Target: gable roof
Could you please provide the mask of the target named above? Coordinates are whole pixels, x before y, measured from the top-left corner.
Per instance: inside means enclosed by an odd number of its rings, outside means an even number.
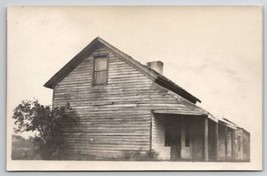
[[[116,55],[123,59],[124,59],[124,61],[135,67],[155,82],[168,89],[174,92],[188,100],[194,103],[198,102],[202,102],[200,100],[167,78],[154,70],[142,64],[134,59],[130,56],[116,48],[104,40],[99,37],[97,37],[73,58],[62,68],[49,80],[44,84],[45,87],[50,88],[54,88],[55,85],[60,81],[78,65],[88,56],[96,49],[102,46],[106,47],[112,52]]]

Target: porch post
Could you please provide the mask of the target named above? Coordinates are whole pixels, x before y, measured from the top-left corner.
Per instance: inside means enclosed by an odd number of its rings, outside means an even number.
[[[204,127],[205,132],[203,133],[205,133],[204,136],[204,151],[205,149],[204,153],[204,157],[205,161],[208,161],[208,156],[209,158],[208,151],[209,153],[208,148],[208,118],[205,118],[205,122]]]
[[[229,127],[225,126],[225,160],[228,160],[228,128]]]
[[[215,156],[216,156],[215,160],[218,161],[219,159],[219,150],[218,135],[218,123],[216,123],[215,126],[215,139],[216,137],[215,142],[215,147],[216,145],[215,152]]]
[[[234,131],[232,128],[231,133],[231,160],[234,160]]]

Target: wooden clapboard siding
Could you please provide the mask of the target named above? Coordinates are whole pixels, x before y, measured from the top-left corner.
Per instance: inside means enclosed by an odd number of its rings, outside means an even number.
[[[141,64],[98,37],[78,54],[48,81],[44,86],[50,88],[54,88],[53,97],[53,106],[61,106],[69,102],[73,110],[72,115],[77,118],[77,123],[67,122],[63,130],[66,141],[67,151],[79,154],[100,157],[113,157],[122,156],[124,152],[131,150],[140,150],[143,152],[153,149],[159,153],[159,159],[170,159],[170,147],[165,146],[165,123],[156,117],[158,114],[172,116],[176,118],[181,118],[178,123],[183,122],[184,118],[192,118],[190,146],[185,147],[185,131],[182,123],[181,134],[181,158],[186,159],[201,160],[209,158],[215,160],[218,155],[219,160],[228,160],[232,159],[243,160],[249,160],[250,155],[249,150],[250,137],[248,133],[241,129],[234,131],[228,130],[223,126],[219,125],[219,131],[216,125],[208,125],[209,129],[205,128],[203,119],[210,116],[208,112],[194,104],[201,101],[168,79],[149,68]],[[93,86],[93,60],[96,55],[108,55],[108,80],[107,84],[100,86]],[[241,138],[239,149],[238,151],[237,137]],[[212,141],[212,145],[206,143]],[[214,136],[209,133],[214,132]],[[209,138],[204,138],[205,134]],[[204,151],[209,151],[208,155]],[[209,148],[217,148],[212,150]]]
[[[154,150],[159,153],[159,159],[166,160],[170,160],[170,148],[169,146],[165,146],[165,122],[166,121],[158,119],[156,114],[154,114],[152,120],[152,141],[151,139],[152,144],[151,145],[153,150]]]
[[[203,160],[204,158],[204,118],[194,118],[192,122],[192,140],[193,150],[192,148],[193,156],[193,160]]]
[[[233,159],[232,156],[232,140],[233,142],[232,137],[232,130],[229,128],[228,127],[226,139],[227,141],[227,145],[226,143],[227,147],[226,158],[228,160],[232,160]]]
[[[234,159],[237,160],[249,161],[250,159],[250,134],[248,132],[241,128],[237,128],[234,132],[234,145],[233,147]],[[238,138],[240,138],[240,143],[238,142]]]
[[[250,133],[244,130],[243,131],[243,153],[244,157],[243,155],[243,160],[248,161],[250,161]]]
[[[226,139],[225,128],[227,127],[220,125],[219,124],[218,131],[218,160],[225,160],[226,158]]]
[[[217,125],[219,125],[215,122],[211,120],[209,120],[208,123],[208,145],[209,157],[209,161],[215,161],[216,159],[217,142]]]
[[[162,159],[170,159],[170,146],[165,146],[165,142],[166,122],[168,122],[168,119],[172,119],[173,123],[178,123],[176,124],[182,123],[180,124],[181,128],[181,159],[188,159],[188,160],[192,159],[193,139],[192,141],[193,133],[193,126],[190,130],[190,140],[189,147],[185,146],[185,129],[186,123],[190,123],[190,126],[193,121],[194,117],[190,116],[177,115],[167,114],[153,114],[152,125],[152,149],[153,149],[159,153],[159,158]],[[202,144],[201,143],[199,144],[196,139],[195,144],[197,147]],[[195,129],[196,128],[201,131],[201,128],[196,125]],[[198,131],[194,133],[198,133],[200,132]],[[197,119],[197,121],[199,120],[201,119]]]
[[[234,159],[237,160],[242,160],[243,156],[243,152],[242,139],[243,133],[241,129],[236,129],[234,135]],[[238,142],[238,138],[240,138],[240,143]]]
[[[165,146],[165,132],[164,123],[159,121],[152,117],[151,111],[158,112],[164,111],[164,113],[171,114],[173,113],[183,115],[201,115],[205,112],[187,100],[154,82],[142,73],[118,57],[105,47],[95,51],[75,68],[54,87],[54,93],[53,102],[54,106],[59,106],[64,105],[69,102],[79,120],[74,125],[70,122],[66,123],[66,128],[63,129],[65,134],[66,144],[69,150],[79,154],[94,155],[98,157],[111,157],[123,155],[123,151],[138,150],[146,151],[152,149],[159,153],[159,159],[170,159],[170,147]],[[192,132],[192,142],[190,139],[190,147],[185,147],[185,142],[184,129],[182,129],[181,158],[186,159],[192,159],[193,154],[192,151],[194,145],[194,159],[199,160],[203,159],[203,137],[201,136],[203,132],[202,125],[195,125],[194,130],[198,132]],[[104,54],[108,54],[109,61],[108,72],[108,83],[104,86],[92,86],[93,62],[93,55],[98,54]],[[200,116],[196,124],[202,124]]]
[[[107,48],[104,47],[97,50],[90,55],[57,84],[54,89],[54,97],[53,102],[54,106],[59,106],[63,105],[68,101],[75,112],[78,119],[77,124],[67,124],[68,128],[63,128],[65,136],[67,149],[75,153],[101,157],[111,157],[123,155],[123,151],[134,150],[149,150],[150,144],[150,131],[151,109],[146,105],[151,101],[150,96],[150,88],[151,80],[149,79],[140,72],[110,52]],[[109,61],[108,72],[108,84],[104,86],[92,86],[93,62],[93,55],[103,53],[108,54]]]

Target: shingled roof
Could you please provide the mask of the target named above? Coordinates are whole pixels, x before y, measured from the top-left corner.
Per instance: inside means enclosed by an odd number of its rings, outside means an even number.
[[[56,84],[60,81],[70,72],[95,50],[100,47],[103,46],[107,47],[108,49],[116,55],[121,58],[126,62],[135,67],[150,78],[152,80],[158,84],[176,93],[186,99],[192,102],[192,103],[201,102],[200,100],[172,81],[154,70],[142,64],[134,59],[130,56],[116,48],[104,40],[99,37],[97,37],[73,58],[62,68],[48,81],[44,84],[45,87],[53,89]]]

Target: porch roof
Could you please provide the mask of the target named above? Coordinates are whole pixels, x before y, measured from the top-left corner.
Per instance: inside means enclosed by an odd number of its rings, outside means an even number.
[[[184,115],[188,115],[197,116],[208,115],[205,113],[200,111],[192,110],[188,111],[184,110],[180,110],[178,109],[176,110],[154,110],[151,112],[158,114],[171,114]]]
[[[219,119],[219,122],[218,123],[233,129],[237,129],[239,127],[237,125],[231,122],[230,122],[227,120],[223,118],[224,119]]]
[[[188,111],[182,111],[178,109],[176,110],[153,110],[152,113],[157,114],[171,114],[182,115],[199,116],[206,117],[215,122],[218,123],[219,120],[212,115],[206,111],[201,111],[201,109],[194,109],[194,110],[192,109]]]

